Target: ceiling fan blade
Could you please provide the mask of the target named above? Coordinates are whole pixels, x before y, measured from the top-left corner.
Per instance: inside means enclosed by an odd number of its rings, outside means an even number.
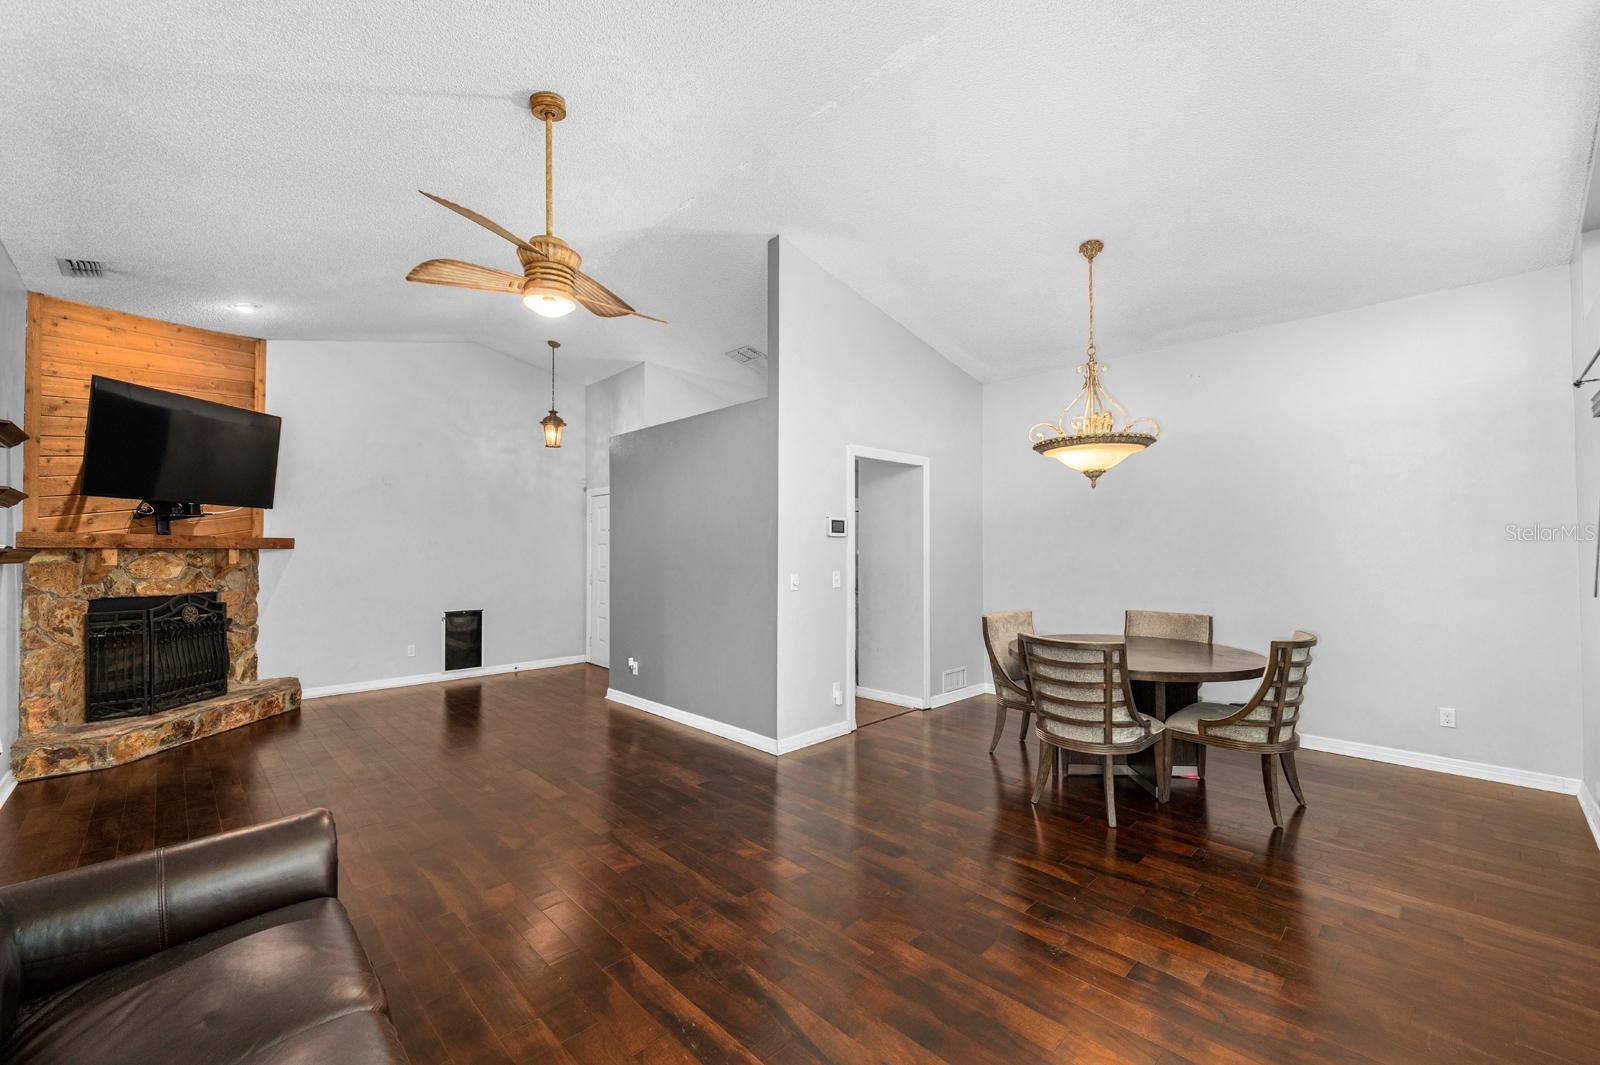
[[[523,249],[543,256],[534,246],[504,227],[476,212],[431,193],[419,190],[422,195],[468,219]]]
[[[406,281],[450,286],[485,291],[521,294],[524,282],[523,276],[454,259],[434,259],[419,264],[408,273]]]
[[[615,317],[631,315],[666,324],[663,320],[636,311],[622,299],[588,275],[580,271],[574,271],[574,290],[578,301],[594,314],[604,317]]]

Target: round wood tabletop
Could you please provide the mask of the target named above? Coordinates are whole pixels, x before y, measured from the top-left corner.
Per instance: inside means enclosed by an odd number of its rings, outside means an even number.
[[[1132,636],[1126,638],[1128,675],[1131,680],[1167,683],[1201,683],[1253,679],[1263,676],[1267,663],[1266,657],[1258,653],[1230,646],[1154,637]],[[1048,634],[1047,638],[1095,643],[1124,641],[1124,637],[1112,634]],[[1016,655],[1017,643],[1013,640],[1011,651]]]

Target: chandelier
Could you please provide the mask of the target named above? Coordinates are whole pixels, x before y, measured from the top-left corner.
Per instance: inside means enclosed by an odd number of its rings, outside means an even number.
[[[1093,262],[1104,246],[1101,240],[1087,240],[1078,247],[1088,264],[1088,323],[1087,362],[1078,368],[1084,379],[1083,387],[1062,411],[1057,423],[1039,422],[1029,430],[1028,437],[1034,450],[1084,474],[1094,487],[1102,474],[1131,455],[1143,450],[1155,442],[1160,433],[1160,425],[1151,418],[1130,419],[1125,408],[1101,386],[1100,377],[1104,368],[1097,362],[1094,335],[1094,295]]]

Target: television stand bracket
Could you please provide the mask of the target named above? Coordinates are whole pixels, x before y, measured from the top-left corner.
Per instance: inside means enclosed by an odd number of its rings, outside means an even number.
[[[198,519],[205,515],[198,503],[175,503],[145,500],[141,502],[135,510],[135,515],[141,517],[154,517],[155,529],[157,535],[170,535],[172,519]]]

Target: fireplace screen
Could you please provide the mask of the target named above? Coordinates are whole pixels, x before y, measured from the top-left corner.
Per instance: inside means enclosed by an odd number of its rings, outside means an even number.
[[[167,597],[102,598],[90,602],[85,632],[87,719],[91,721],[121,716],[150,714],[226,692],[229,663],[226,609],[214,593],[196,593]]]

